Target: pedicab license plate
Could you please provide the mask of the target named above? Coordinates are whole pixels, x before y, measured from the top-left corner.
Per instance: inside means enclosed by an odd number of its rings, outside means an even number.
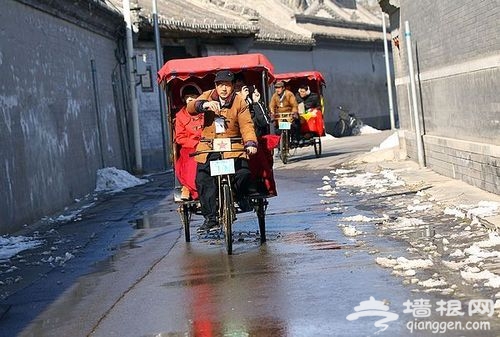
[[[291,129],[291,123],[289,122],[279,122],[279,129]]]
[[[211,176],[216,176],[228,174],[234,174],[235,172],[234,160],[235,159],[231,158],[230,159],[214,160],[210,161],[210,166]]]

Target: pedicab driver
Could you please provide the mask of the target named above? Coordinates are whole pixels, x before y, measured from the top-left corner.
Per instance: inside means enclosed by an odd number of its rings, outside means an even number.
[[[224,152],[224,158],[235,158],[235,166],[234,185],[237,201],[243,203],[251,173],[248,164],[248,156],[257,153],[257,138],[254,130],[254,126],[248,106],[242,97],[234,92],[234,74],[230,71],[225,70],[217,72],[215,79],[215,89],[203,92],[195,101],[188,102],[187,110],[191,115],[204,114],[204,128],[202,132],[202,139],[226,138],[241,137],[243,140],[242,144],[232,143],[232,149],[242,149],[237,152]],[[198,230],[207,231],[218,226],[216,215],[217,211],[216,199],[217,195],[216,180],[210,173],[210,161],[219,159],[219,153],[204,153],[196,156],[197,166],[196,184],[201,205],[201,212],[206,220]],[[211,150],[211,143],[200,141],[197,147],[197,151]]]
[[[300,121],[298,111],[298,104],[295,96],[290,90],[286,89],[283,81],[279,81],[274,85],[275,89],[275,92],[272,97],[269,105],[269,109],[272,115],[275,120],[279,118],[279,113],[292,113],[293,117],[291,134],[292,134],[293,141],[298,143],[300,136]],[[279,131],[277,122],[275,124],[275,131]]]

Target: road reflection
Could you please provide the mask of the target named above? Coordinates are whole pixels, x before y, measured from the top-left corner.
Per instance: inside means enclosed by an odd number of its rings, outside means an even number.
[[[251,250],[239,255],[228,256],[223,252],[217,252],[212,254],[205,252],[197,252],[193,249],[188,249],[182,260],[182,268],[185,282],[190,329],[187,335],[198,337],[237,336],[274,337],[288,336],[285,322],[274,317],[282,316],[276,312],[272,313],[269,303],[273,303],[274,311],[284,299],[280,290],[278,274],[274,257],[265,246],[260,247],[250,246]]]

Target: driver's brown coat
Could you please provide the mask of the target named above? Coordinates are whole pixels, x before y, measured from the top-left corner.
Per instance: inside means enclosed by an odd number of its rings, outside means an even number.
[[[215,133],[215,114],[212,110],[204,112],[204,127],[202,133],[202,139],[227,138],[236,138],[241,137],[244,142],[231,145],[233,149],[240,149],[243,151],[233,152],[228,152],[224,153],[224,158],[233,158],[238,157],[249,158],[244,149],[244,143],[251,141],[257,143],[257,138],[255,133],[254,126],[249,109],[248,104],[242,99],[240,95],[235,94],[231,105],[227,108],[222,108],[219,113],[226,118],[226,129],[224,133]],[[217,100],[218,96],[215,90],[204,91],[195,101],[188,102],[187,107],[187,111],[191,114],[197,114],[201,112],[196,111],[196,101],[208,101]],[[197,147],[197,151],[211,150],[211,143],[200,141]],[[195,155],[195,161],[202,163],[206,162],[208,154]]]

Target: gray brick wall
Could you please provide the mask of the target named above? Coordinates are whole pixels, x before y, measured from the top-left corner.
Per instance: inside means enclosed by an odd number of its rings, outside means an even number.
[[[444,66],[487,55],[495,55],[500,49],[500,38],[498,32],[498,22],[500,22],[500,7],[497,0],[470,1],[466,0],[443,0],[439,1],[429,0],[401,0],[401,7],[401,27],[404,28],[404,21],[409,20],[413,41],[418,43],[419,56],[418,60],[421,71]]]
[[[401,0],[399,9],[391,13],[391,33],[393,37],[399,36],[400,50],[393,48],[398,106],[401,128],[407,131],[405,135],[408,156],[413,159],[417,157],[416,152],[412,105],[408,98],[409,79],[404,24],[407,19],[410,24],[414,65],[416,75],[418,111],[421,115],[425,159],[428,166],[438,172],[464,181],[494,193],[500,193],[497,149],[500,144],[500,106],[498,102],[498,93],[500,86],[500,66],[498,58],[500,51],[500,38],[498,32],[498,22],[500,22],[500,7],[497,0],[468,1],[464,0],[420,1]]]
[[[2,26],[0,41],[0,74],[1,80],[0,101],[0,150],[2,161],[0,168],[0,189],[3,197],[0,203],[0,233],[11,231],[62,208],[95,189],[96,169],[106,166],[122,167],[122,158],[117,123],[117,116],[113,94],[111,75],[116,65],[115,53],[116,41],[105,34],[99,34],[17,1],[3,2],[0,17]],[[99,117],[96,113],[91,64],[92,58],[96,65],[96,76],[99,89]],[[99,119],[101,128],[100,135],[97,129]]]

